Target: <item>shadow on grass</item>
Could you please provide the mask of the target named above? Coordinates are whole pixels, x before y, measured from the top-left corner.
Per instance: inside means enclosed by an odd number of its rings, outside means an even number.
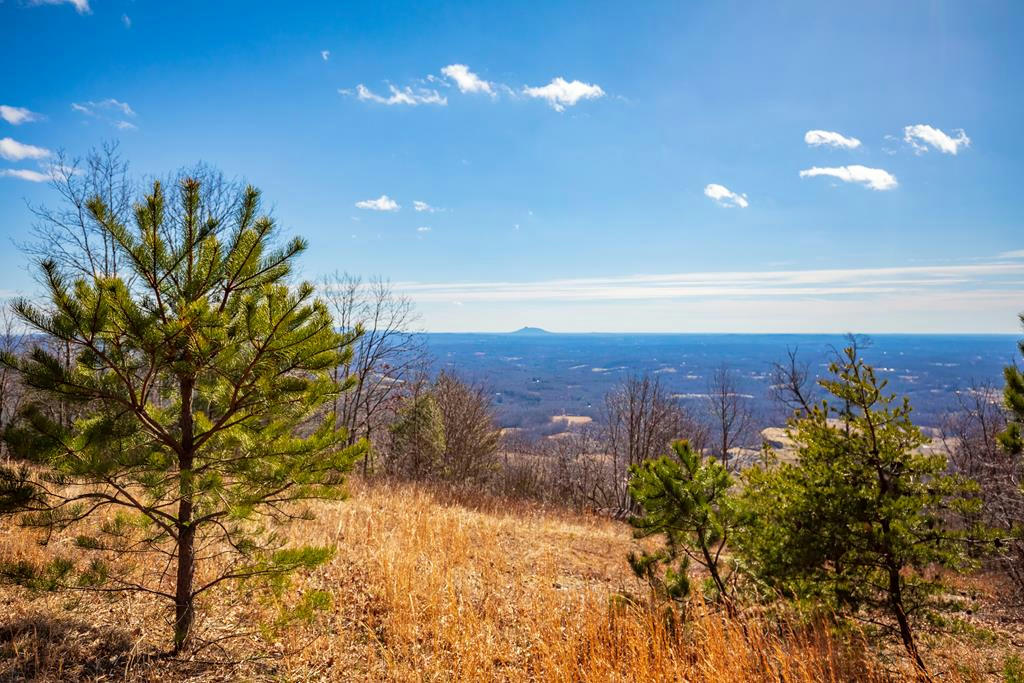
[[[0,681],[118,679],[123,678],[132,665],[146,659],[147,655],[133,656],[134,642],[127,632],[113,627],[99,627],[73,618],[56,618],[43,615],[34,615],[6,622],[0,621]]]
[[[137,639],[125,629],[109,625],[98,625],[70,617],[55,617],[44,614],[35,614],[6,621],[0,615],[0,683],[11,681],[108,681],[112,680],[179,681],[213,678],[217,680],[229,680],[239,673],[239,666],[245,666],[248,673],[257,676],[274,674],[273,665],[263,660],[265,656],[247,657],[237,660],[195,657],[176,658],[169,650],[154,650],[151,643],[140,646]]]

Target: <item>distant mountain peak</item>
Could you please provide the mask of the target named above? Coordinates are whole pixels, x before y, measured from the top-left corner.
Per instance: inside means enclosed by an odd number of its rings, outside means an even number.
[[[525,326],[513,332],[512,334],[521,335],[543,335],[552,334],[552,333],[544,329],[537,327]]]

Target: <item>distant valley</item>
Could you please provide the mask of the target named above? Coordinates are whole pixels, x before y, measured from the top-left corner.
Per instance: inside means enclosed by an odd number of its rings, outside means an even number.
[[[712,334],[555,334],[531,326],[506,334],[427,334],[427,343],[438,369],[453,370],[465,378],[482,383],[491,391],[502,426],[544,431],[566,428],[566,421],[551,422],[554,415],[583,415],[600,421],[603,395],[631,374],[650,373],[659,378],[667,389],[695,410],[701,410],[711,372],[725,364],[735,372],[738,388],[764,426],[782,424],[786,415],[770,398],[772,364],[786,359],[787,349],[795,349],[812,374],[824,375],[834,349],[841,348],[847,340],[841,335]],[[879,335],[871,337],[863,356],[889,384],[890,391],[907,395],[915,409],[915,420],[922,426],[938,426],[947,410],[957,407],[957,391],[967,391],[976,385],[1002,386],[1002,367],[1013,362],[1018,338],[1013,335]]]

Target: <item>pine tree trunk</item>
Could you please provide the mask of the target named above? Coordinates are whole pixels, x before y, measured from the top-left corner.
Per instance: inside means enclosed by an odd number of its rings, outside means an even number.
[[[190,526],[180,527],[178,546],[178,561],[176,582],[174,652],[179,653],[185,648],[189,641],[195,613],[193,590],[194,563],[194,527]],[[179,508],[182,514],[187,513],[191,517],[191,504],[182,499]]]
[[[192,398],[194,387],[194,377],[182,377],[179,381],[181,408],[180,422],[181,436],[181,451],[179,459],[179,496],[177,558],[178,562],[176,575],[174,653],[182,652],[189,640],[195,614],[193,588],[195,561],[195,528],[192,524],[193,510],[193,492],[192,469],[194,465],[194,428],[192,410]]]
[[[898,567],[890,563],[888,569],[889,591],[890,604],[897,621],[902,641],[908,653],[914,661],[922,680],[931,680],[916,644],[902,600],[902,589]]]
[[[719,572],[717,562],[713,559],[705,537],[704,532],[699,532],[698,538],[700,546],[705,562],[707,568],[719,592],[719,596],[729,616],[735,616],[735,609]]]
[[[370,460],[372,452],[372,448],[367,448],[364,454],[363,461],[363,477],[368,477],[371,465]],[[371,433],[371,427],[368,421],[367,423],[365,433],[365,438],[368,443],[373,443],[370,441]]]
[[[892,550],[890,521],[884,517],[881,522],[882,538],[881,551],[885,559],[885,565],[888,577],[888,598],[900,632],[901,639],[908,653],[913,660],[920,679],[930,681],[931,679],[916,645],[906,612],[903,598],[899,564]],[[876,466],[880,498],[886,496],[890,489],[890,483],[888,478],[880,467]],[[871,455],[877,460],[879,451],[873,427],[869,421],[869,431],[872,441]]]

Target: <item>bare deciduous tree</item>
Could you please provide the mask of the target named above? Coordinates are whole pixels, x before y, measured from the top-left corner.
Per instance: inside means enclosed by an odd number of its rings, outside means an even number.
[[[708,383],[707,409],[709,418],[709,431],[714,451],[727,469],[735,469],[735,465],[730,466],[730,458],[735,448],[750,444],[754,422],[747,397],[741,394],[734,370],[723,364],[711,374]]]
[[[503,439],[501,468],[496,483],[497,491],[503,495],[540,500],[581,509],[606,508],[608,504],[600,499],[599,492],[605,489],[612,476],[609,459],[605,457],[601,431],[598,427],[587,425],[580,429],[573,429],[553,436],[529,439],[514,433]]]
[[[787,419],[795,413],[808,414],[816,400],[816,385],[810,371],[808,364],[800,360],[798,354],[798,347],[787,347],[787,358],[783,361],[774,363],[770,374],[771,378],[770,394],[776,403],[784,408],[786,413],[783,417]]]
[[[51,259],[71,277],[124,274],[124,268],[113,240],[87,208],[89,202],[98,198],[108,208],[107,220],[121,224],[131,224],[136,208],[133,199],[139,187],[130,174],[129,162],[122,156],[117,141],[109,141],[89,151],[84,157],[70,157],[62,150],[57,152],[50,170],[50,185],[60,198],[56,206],[28,204],[34,219],[29,240],[18,246],[34,260]],[[226,179],[220,171],[200,162],[193,167],[179,170],[166,178],[164,186],[177,188],[186,177],[201,181],[202,213],[197,219],[205,225],[227,225],[237,210],[243,183]],[[170,201],[164,208],[168,215],[178,221],[182,219],[180,206]],[[171,244],[178,238],[166,229],[162,237]]]
[[[981,521],[1001,534],[1000,551],[996,556],[999,564],[1011,580],[1020,596],[1024,596],[1024,540],[1019,533],[1024,527],[1024,461],[1000,447],[996,437],[1007,427],[1007,417],[1002,405],[1000,390],[991,384],[974,382],[964,391],[957,392],[958,407],[944,418],[940,431],[942,443],[954,470],[978,483],[981,506],[978,514],[963,520],[969,526]]]
[[[613,508],[616,514],[624,514],[635,508],[627,490],[628,467],[665,454],[673,440],[686,437],[696,449],[704,448],[706,438],[705,431],[663,387],[658,379],[646,375],[628,377],[618,388],[606,394],[604,410],[604,440],[611,466],[611,475],[606,481],[597,483],[594,488],[595,495],[607,506]]]
[[[118,270],[118,254],[111,239],[87,209],[87,202],[98,196],[110,210],[112,220],[127,225],[131,219],[134,184],[129,175],[129,163],[120,155],[118,142],[108,142],[81,158],[70,158],[64,151],[59,151],[51,168],[51,186],[60,197],[58,208],[30,204],[29,209],[36,219],[31,230],[31,240],[19,246],[28,254],[36,259],[51,258],[66,272],[87,277],[116,274]]]
[[[336,273],[322,281],[323,293],[342,331],[360,330],[361,334],[353,347],[353,354],[348,364],[336,370],[337,378],[350,377],[354,388],[337,400],[335,408],[340,424],[346,427],[352,444],[360,438],[372,439],[392,421],[399,402],[409,394],[409,384],[417,374],[422,373],[427,363],[427,354],[424,339],[418,328],[419,318],[410,299],[396,293],[389,281],[380,278],[364,279],[345,273]],[[369,473],[371,452],[363,462],[363,474]]]
[[[441,413],[444,426],[445,446],[443,460],[443,474],[446,479],[462,482],[481,479],[495,469],[500,437],[490,396],[483,386],[463,381],[451,373],[442,371],[434,382],[432,393]]]

